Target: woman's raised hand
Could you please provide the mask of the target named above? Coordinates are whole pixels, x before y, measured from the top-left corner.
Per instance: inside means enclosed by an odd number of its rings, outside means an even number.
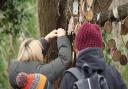
[[[60,28],[57,30],[57,37],[64,36],[66,35],[66,31],[64,29]]]
[[[45,36],[45,41],[46,39],[49,43],[50,39],[57,37],[64,36],[66,35],[66,31],[64,29],[60,28],[58,30],[54,30],[49,33],[49,34]]]
[[[52,31],[47,35],[45,36],[45,40],[50,41],[50,39],[57,37],[58,37],[58,33],[57,35],[58,30],[54,30]]]

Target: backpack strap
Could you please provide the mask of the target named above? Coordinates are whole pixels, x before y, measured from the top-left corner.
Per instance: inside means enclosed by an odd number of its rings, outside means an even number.
[[[71,68],[66,71],[66,72],[70,73],[78,80],[84,78],[83,73],[82,74],[78,68]]]

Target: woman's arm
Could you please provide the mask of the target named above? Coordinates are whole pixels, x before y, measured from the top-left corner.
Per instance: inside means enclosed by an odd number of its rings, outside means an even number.
[[[43,48],[42,52],[44,56],[46,55],[49,47],[49,41],[54,38],[58,36],[57,34],[57,30],[55,30],[51,31],[44,39],[43,36],[40,40],[41,44],[42,44]]]
[[[49,63],[44,65],[40,65],[39,69],[41,73],[46,74],[46,76],[47,76],[49,80],[53,81],[62,74],[64,70],[66,70],[68,66],[71,61],[71,48],[69,39],[64,35],[66,34],[63,35],[63,33],[63,32],[58,30],[59,32],[57,33],[61,36],[58,37],[57,39],[58,51],[59,49],[58,57],[54,60]],[[59,33],[60,31],[61,33]],[[62,34],[62,35],[61,35],[59,34]]]

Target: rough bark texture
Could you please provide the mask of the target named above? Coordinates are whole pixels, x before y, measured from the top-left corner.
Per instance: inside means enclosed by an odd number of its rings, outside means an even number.
[[[124,4],[128,3],[128,0],[112,0],[112,2],[109,8],[109,10],[110,10],[115,7],[117,6],[126,5]]]
[[[67,0],[38,0],[38,8],[39,24],[41,36],[44,36],[54,29],[61,28],[62,28],[66,29],[67,25],[65,11],[66,13],[66,6]],[[52,43],[52,45],[50,47],[48,55],[48,60],[52,60],[57,57],[57,53],[56,48],[57,50],[56,44],[56,40],[52,40],[51,44]]]
[[[59,5],[59,13],[58,11],[59,16],[57,20],[57,28],[64,28],[66,31],[67,27],[67,23],[66,14],[67,6],[66,8],[67,4],[67,0],[60,0]]]
[[[58,14],[57,16],[57,9],[58,1],[60,0],[38,0],[38,9],[39,23],[40,30],[41,36],[44,36],[51,31],[56,28],[56,23]]]
[[[101,12],[107,10],[108,10],[108,9],[111,4],[113,0],[94,0],[94,11],[97,12]]]
[[[42,35],[43,37],[47,35],[48,33],[54,29],[56,29],[56,25],[58,14],[57,10],[58,6],[57,8],[59,0],[38,0],[38,11],[39,25],[41,37]],[[56,40],[52,40],[52,46],[51,44],[48,52],[48,56],[47,57],[48,61],[53,60],[55,57],[56,59],[57,53],[57,51],[55,51],[57,48],[56,44]]]
[[[113,21],[117,20],[117,19],[114,18],[112,10],[108,10],[101,12],[101,14],[100,21],[99,21],[101,25],[105,25],[104,24],[110,17],[111,21]],[[126,5],[122,5],[118,7],[118,10],[119,14],[118,12],[119,16],[119,19],[118,20],[122,20],[127,16],[128,16],[128,3],[124,4]],[[94,18],[96,19],[96,15]]]
[[[44,36],[54,29],[61,28],[67,29],[65,28],[67,28],[66,13],[65,15],[66,11],[66,8],[67,0],[38,0],[38,12],[39,24],[41,36]],[[47,58],[49,62],[50,61],[56,58],[58,54],[57,50],[56,39],[55,39],[53,40],[52,40],[50,44],[51,44],[49,50]],[[54,88],[57,89],[58,89],[58,86],[60,81],[56,81],[55,84]]]

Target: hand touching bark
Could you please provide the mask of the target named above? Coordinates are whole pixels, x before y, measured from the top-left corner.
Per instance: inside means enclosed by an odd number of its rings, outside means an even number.
[[[59,31],[56,30],[51,31],[45,38],[47,41],[50,41],[50,39],[57,37],[57,32]]]
[[[64,36],[66,35],[66,31],[64,29],[60,28],[57,30],[57,37]]]

